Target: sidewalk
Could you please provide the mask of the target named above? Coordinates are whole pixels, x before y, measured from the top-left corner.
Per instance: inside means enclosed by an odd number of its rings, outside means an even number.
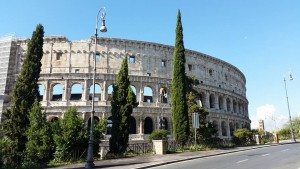
[[[222,149],[206,151],[187,152],[183,153],[178,153],[162,155],[144,155],[138,156],[131,158],[127,158],[108,160],[95,161],[95,168],[119,169],[141,169],[153,167],[172,163],[189,160],[219,155],[232,153],[242,151],[250,150],[255,149],[272,146],[277,146],[285,144],[289,144],[293,142],[289,141],[283,141],[278,144],[261,145],[255,146],[245,147],[241,147],[229,149]],[[74,164],[56,168],[54,169],[83,169],[85,164],[86,163],[81,163],[79,164]]]

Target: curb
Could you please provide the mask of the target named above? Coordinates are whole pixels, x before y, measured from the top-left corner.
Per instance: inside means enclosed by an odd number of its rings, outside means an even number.
[[[141,167],[137,167],[134,169],[143,169],[156,167],[164,165],[176,163],[186,161],[197,159],[209,157],[222,155],[226,154],[230,154],[238,152],[246,151],[251,150],[263,148],[274,146],[279,146],[287,144],[295,144],[300,142],[288,142],[286,143],[281,143],[266,145],[259,146],[255,147],[247,148],[244,149],[231,151],[218,153],[214,154],[199,156],[192,157],[188,157],[183,159],[177,160],[175,162],[175,160],[164,162],[159,163],[155,164],[150,164],[146,166]]]

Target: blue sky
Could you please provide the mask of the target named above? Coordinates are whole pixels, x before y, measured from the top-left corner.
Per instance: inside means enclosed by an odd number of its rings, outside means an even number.
[[[37,23],[42,23],[45,28],[46,35],[63,35],[72,40],[86,39],[93,35],[94,31],[96,14],[101,7],[105,6],[107,10],[106,20],[108,32],[100,36],[132,39],[156,42],[170,45],[174,44],[174,33],[177,9],[181,9],[184,32],[185,48],[202,52],[224,60],[236,66],[245,74],[247,81],[247,97],[249,101],[249,113],[254,126],[258,118],[266,118],[267,124],[267,129],[272,130],[275,122],[269,117],[274,117],[277,127],[288,118],[287,106],[285,98],[283,78],[288,75],[289,70],[293,72],[294,80],[287,82],[292,116],[300,116],[299,98],[300,94],[298,86],[300,77],[300,9],[300,1],[294,0],[233,0],[229,1],[221,0],[192,0],[188,1],[178,0],[153,0],[149,1],[135,0],[110,1],[50,0],[41,1],[35,0],[20,1],[14,0],[2,0],[0,8],[0,36],[11,33],[23,37],[30,37]]]

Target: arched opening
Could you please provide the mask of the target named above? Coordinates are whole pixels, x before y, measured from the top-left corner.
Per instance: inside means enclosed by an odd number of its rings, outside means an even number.
[[[205,94],[204,93],[200,93],[199,95],[199,99],[201,102],[201,106],[204,107],[205,107]]]
[[[148,117],[146,117],[144,121],[144,134],[151,134],[153,130],[153,123],[152,118]]]
[[[238,113],[241,114],[242,114],[242,107],[240,102],[238,105]]]
[[[161,103],[168,103],[168,96],[167,89],[164,87],[160,89],[160,99]]]
[[[230,131],[230,136],[233,136],[234,132],[234,126],[232,122],[229,123]]]
[[[223,101],[223,97],[221,96],[220,95],[218,99],[219,103],[219,109],[222,110],[224,109]]]
[[[112,124],[113,124],[112,120],[112,116],[111,116],[107,118],[107,127],[106,125],[107,128],[106,129],[107,133],[106,134],[110,135],[111,134]]]
[[[40,84],[38,84],[38,88],[39,94],[38,100],[41,101],[43,100],[44,93],[45,89],[44,85]]]
[[[60,101],[62,100],[63,90],[63,85],[61,84],[55,84],[52,89],[52,96],[51,100],[54,101]]]
[[[107,101],[111,101],[112,99],[113,85],[114,84],[112,84],[108,86],[107,92],[108,96]]]
[[[136,90],[135,86],[131,85],[130,84],[131,89],[134,93],[136,95]],[[136,97],[134,98],[138,99]]]
[[[215,98],[214,94],[210,94],[209,100],[210,104],[210,108],[215,108]]]
[[[136,134],[136,121],[134,117],[132,116],[130,116],[129,121],[129,134]]]
[[[95,84],[95,101],[97,101],[101,100],[101,88],[99,84]],[[94,85],[91,85],[89,91],[90,91],[89,96],[89,100],[92,100],[92,97],[94,89]]]
[[[215,129],[217,132],[215,136],[218,136],[220,131],[219,130],[219,126],[218,121],[214,120],[213,123],[213,125]]]
[[[227,136],[227,128],[226,123],[227,122],[223,121],[221,123],[222,132],[222,136]]]
[[[56,122],[60,119],[56,116],[52,116],[54,117],[51,117],[47,120],[50,122]]]
[[[169,127],[168,126],[168,122],[167,118],[163,117],[162,120],[162,128],[168,131]]]
[[[237,121],[235,127],[236,125],[236,129],[239,129],[240,127],[239,123]]]
[[[151,103],[153,102],[153,92],[152,88],[151,88],[147,86],[148,87],[144,87],[143,93],[144,97],[144,102]]]
[[[99,117],[95,116],[93,118],[93,123],[95,124],[99,122],[100,121]],[[88,127],[88,131],[89,131],[91,124],[91,117],[89,117],[87,127]]]
[[[230,107],[231,103],[231,102],[229,98],[226,99],[227,111],[230,112],[231,110],[231,105]]]
[[[70,100],[81,100],[82,96],[82,90],[83,90],[81,85],[77,83],[76,83],[72,85],[71,89],[71,93]]]
[[[235,100],[233,102],[233,112],[236,113],[237,113],[237,104]]]

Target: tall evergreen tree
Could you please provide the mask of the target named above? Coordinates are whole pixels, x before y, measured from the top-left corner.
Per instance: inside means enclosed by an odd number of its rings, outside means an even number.
[[[25,149],[25,144],[27,141],[26,135],[26,131],[29,125],[29,112],[35,100],[39,95],[38,87],[37,83],[40,75],[41,65],[41,59],[43,55],[43,44],[44,30],[43,26],[39,24],[36,29],[33,33],[28,45],[27,53],[22,67],[21,72],[14,87],[11,108],[3,113],[4,117],[3,128],[5,136],[11,140],[11,161],[12,165],[16,167],[20,166],[22,157]]]
[[[113,93],[111,105],[112,121],[112,128],[111,137],[109,141],[110,147],[110,153],[114,154],[119,155],[123,154],[125,152],[128,145],[129,133],[130,119],[131,113],[132,115],[133,108],[137,106],[136,102],[136,97],[130,86],[130,83],[128,75],[128,69],[127,56],[123,61],[119,72],[117,76],[115,85],[113,87]]]
[[[53,145],[53,139],[50,133],[50,127],[46,120],[46,114],[42,112],[42,109],[40,104],[38,100],[36,99],[33,105],[29,114],[29,118],[30,124],[26,134],[27,134],[27,138],[28,140],[26,144],[25,159],[24,161],[26,166],[30,167],[34,167],[41,168],[45,167],[48,161],[50,161],[52,154],[54,146]]]
[[[177,16],[176,37],[173,58],[173,73],[171,87],[171,101],[172,99],[171,105],[173,124],[173,133],[175,140],[183,146],[187,143],[189,136],[189,126],[188,109],[186,97],[187,89],[186,90],[187,85],[185,69],[185,51],[183,39],[183,30],[181,20],[181,14],[179,9]]]

